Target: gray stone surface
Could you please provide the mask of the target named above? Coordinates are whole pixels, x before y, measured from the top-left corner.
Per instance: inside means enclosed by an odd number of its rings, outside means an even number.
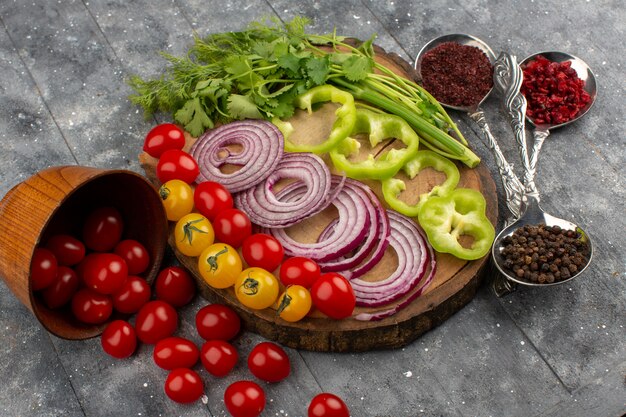
[[[467,1],[309,1],[169,1],[165,0],[5,1],[0,3],[0,195],[35,172],[51,165],[76,164],[140,171],[136,158],[144,136],[153,123],[126,99],[130,91],[125,81],[130,74],[154,75],[164,67],[156,51],[182,53],[194,34],[241,29],[251,20],[267,16],[288,19],[299,13],[312,19],[311,31],[326,32],[337,26],[339,33],[366,39],[377,32],[379,45],[411,61],[424,43],[435,36],[456,32],[470,33],[487,41],[495,52],[506,50],[522,59],[529,54],[550,49],[564,50],[585,59],[598,77],[598,103],[583,120],[552,133],[539,160],[538,184],[544,209],[586,225],[595,242],[595,261],[583,277],[562,286],[536,290],[525,288],[498,300],[484,284],[473,301],[443,324],[403,349],[353,354],[330,354],[288,350],[294,373],[284,382],[265,386],[269,403],[264,416],[304,416],[309,401],[317,392],[330,391],[344,397],[354,416],[617,416],[626,413],[626,271],[626,207],[624,111],[625,61],[622,43],[626,29],[626,12],[618,0],[559,2],[477,0]],[[245,356],[263,338],[246,332],[235,341],[242,358],[232,374],[222,380],[203,374],[207,398],[187,407],[169,401],[161,388],[166,374],[152,363],[151,348],[144,345],[133,358],[117,362],[102,353],[98,339],[70,343],[48,334],[0,282],[0,414],[4,416],[173,416],[227,416],[222,397],[225,387],[235,380],[252,378],[245,365]],[[495,95],[484,104],[487,117],[509,160],[518,161],[510,130]],[[472,145],[495,174],[495,165],[471,121],[463,114],[453,113]],[[207,302],[199,298],[182,310],[180,334],[201,343],[193,327],[194,313]],[[497,183],[501,208],[500,227],[505,217],[501,184]]]

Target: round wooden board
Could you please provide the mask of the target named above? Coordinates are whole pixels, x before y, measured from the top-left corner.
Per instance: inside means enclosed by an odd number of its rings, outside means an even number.
[[[424,293],[393,315],[378,321],[362,321],[351,318],[333,321],[316,311],[297,323],[289,323],[277,317],[274,309],[254,310],[244,307],[236,298],[232,288],[221,290],[208,286],[198,272],[197,258],[191,258],[177,252],[171,232],[169,242],[178,260],[195,276],[201,295],[211,302],[229,305],[238,312],[246,329],[289,347],[317,351],[350,352],[403,347],[435,326],[443,322],[469,302],[474,296],[480,281],[480,272],[487,263],[488,256],[475,261],[467,262],[447,254],[437,253],[437,269],[433,280]],[[479,189],[487,200],[487,215],[492,224],[496,225],[498,213],[496,189],[490,173],[483,163],[473,170],[458,164],[461,174],[460,187]],[[325,106],[325,110],[315,112],[312,118],[300,113],[296,117],[298,130],[307,132],[306,141],[326,133],[333,117],[332,106]],[[412,180],[399,175],[408,185],[403,197],[409,202],[415,202],[418,196],[440,182],[443,177],[433,170],[426,169]],[[293,237],[305,240],[315,240],[333,215],[326,211],[306,221],[306,225],[292,227]],[[377,59],[400,74],[415,78],[414,70],[396,55],[377,49]],[[142,152],[139,158],[146,175],[156,186],[160,185],[156,177],[155,169],[157,160]],[[386,272],[394,270],[396,260],[392,250],[388,250],[381,264],[363,278],[379,273],[383,277]],[[371,149],[364,145],[364,152],[379,153],[384,147],[396,145],[392,141]],[[375,181],[365,181],[383,201],[379,183]],[[386,307],[376,309],[357,307],[353,316],[363,312],[372,312],[390,308]],[[195,139],[187,137],[186,150],[190,148]]]

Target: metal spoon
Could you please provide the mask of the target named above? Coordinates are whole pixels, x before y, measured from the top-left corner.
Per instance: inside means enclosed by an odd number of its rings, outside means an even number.
[[[593,246],[589,236],[579,225],[546,213],[542,210],[539,204],[540,198],[534,182],[537,158],[541,145],[534,142],[530,158],[527,153],[527,147],[524,132],[524,119],[526,107],[526,101],[524,97],[518,90],[523,76],[521,67],[517,63],[515,57],[502,52],[495,65],[494,79],[498,88],[504,95],[505,107],[509,114],[516,138],[525,170],[525,193],[520,210],[523,214],[519,219],[506,227],[497,235],[492,248],[492,257],[498,270],[510,281],[525,285],[554,285],[569,281],[582,273],[590,263],[593,255]],[[557,225],[564,229],[576,231],[580,240],[587,244],[589,252],[585,265],[567,279],[548,284],[544,283],[537,284],[519,279],[504,268],[504,260],[502,253],[504,247],[503,241],[506,236],[512,235],[515,230],[528,224],[537,225],[541,223],[551,226]],[[498,280],[494,282],[494,289],[499,296],[511,291],[514,287],[508,287]],[[593,85],[592,103],[595,98],[595,79]],[[547,130],[559,126],[550,126]],[[530,164],[534,157],[534,165]]]
[[[536,124],[527,114],[525,119],[535,126],[534,135],[534,142],[529,157],[529,176],[534,178],[536,172],[538,156],[544,141],[549,135],[551,129],[555,129],[570,124],[584,116],[589,110],[595,102],[597,93],[597,86],[595,77],[589,66],[581,59],[568,53],[554,51],[547,51],[534,54],[524,59],[521,63],[522,67],[526,64],[534,60],[540,55],[553,62],[560,62],[571,61],[571,66],[576,72],[579,78],[585,82],[584,89],[590,96],[592,100],[583,108],[579,112],[574,118],[566,122],[558,124]]]
[[[490,94],[493,88],[478,102],[472,106],[462,107],[450,105],[440,101],[443,106],[450,109],[467,112],[470,118],[475,121],[481,130],[483,138],[493,153],[502,181],[506,196],[507,206],[515,218],[518,218],[520,214],[520,205],[524,187],[503,155],[499,147],[497,142],[491,133],[483,112],[480,106]],[[449,34],[434,39],[425,44],[418,54],[416,58],[414,66],[421,79],[421,65],[424,55],[434,48],[446,42],[454,42],[462,45],[466,45],[476,47],[485,53],[491,63],[494,64],[496,60],[495,55],[488,45],[481,40],[473,36],[465,34]]]

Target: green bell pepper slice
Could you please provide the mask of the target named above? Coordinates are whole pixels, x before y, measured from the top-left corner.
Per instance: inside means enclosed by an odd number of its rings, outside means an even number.
[[[448,159],[430,150],[417,151],[417,154],[404,165],[403,170],[411,180],[420,172],[428,166],[446,175],[445,181],[441,184],[434,186],[430,191],[420,195],[418,203],[413,205],[408,204],[398,198],[399,194],[406,189],[406,185],[404,181],[396,178],[390,178],[382,181],[382,192],[385,200],[391,208],[407,216],[412,217],[418,216],[419,210],[429,197],[436,196],[445,196],[455,189],[460,179],[460,172],[454,163]]]
[[[330,156],[333,163],[336,168],[345,172],[348,177],[359,179],[376,179],[380,180],[392,177],[418,152],[419,137],[406,121],[398,116],[364,109],[356,109],[356,122],[350,134],[334,148],[330,150]],[[368,134],[371,147],[373,148],[384,140],[390,138],[395,138],[403,142],[406,146],[405,148],[386,151],[377,159],[370,153],[365,161],[353,162],[348,160],[348,156],[358,154],[360,146],[360,142],[350,136],[363,133]]]
[[[296,144],[289,140],[289,137],[294,130],[293,125],[289,122],[275,118],[271,121],[279,128],[284,137],[285,150],[289,152],[309,152],[317,154],[322,154],[328,152],[349,135],[354,126],[356,118],[356,109],[353,96],[349,93],[330,85],[322,85],[313,88],[295,98],[295,105],[302,110],[306,110],[310,115],[314,104],[322,102],[330,102],[342,104],[335,112],[336,119],[333,124],[331,131],[328,137],[321,143],[313,145],[307,144]]]
[[[486,215],[486,202],[482,194],[478,190],[463,188],[459,188],[444,196],[434,196],[429,198],[421,207],[418,214],[418,221],[428,237],[429,241],[435,250],[451,254],[461,259],[468,260],[478,259],[488,254],[495,238],[495,229]],[[459,242],[459,238],[466,234],[474,239],[470,247],[465,247]]]

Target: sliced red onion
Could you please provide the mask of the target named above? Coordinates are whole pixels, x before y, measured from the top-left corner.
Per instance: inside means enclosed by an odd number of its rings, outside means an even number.
[[[348,279],[352,279],[357,278],[363,275],[373,268],[382,258],[388,245],[388,238],[390,231],[390,224],[385,210],[376,196],[370,188],[359,182],[354,182],[354,186],[359,187],[368,195],[374,209],[370,216],[373,216],[373,227],[367,235],[362,243],[351,255],[339,257],[335,259],[319,263],[320,267],[323,272],[338,272]],[[333,221],[320,235],[318,241],[325,240],[334,230],[337,221]]]
[[[369,282],[357,278],[350,281],[356,296],[357,305],[362,306],[374,307],[388,304],[400,298],[415,288],[426,276],[431,251],[425,238],[411,219],[394,211],[388,211],[391,228],[391,233],[389,237],[389,243],[396,252],[398,259],[398,267],[390,276],[381,281]]]
[[[274,124],[261,120],[243,120],[226,124],[206,132],[192,146],[190,153],[198,162],[200,173],[196,181],[214,181],[220,183],[232,193],[238,192],[254,186],[262,181],[272,173],[283,156],[284,148],[284,139],[282,134]],[[219,169],[226,164],[236,165],[241,167],[238,171],[231,173],[224,173]],[[242,147],[242,151],[234,152],[227,147],[230,145],[238,145]]]
[[[333,177],[333,183],[346,182],[331,204],[337,208],[338,216],[335,226],[325,239],[312,243],[304,243],[296,241],[288,235],[285,229],[266,229],[266,233],[270,233],[281,242],[287,255],[308,257],[318,262],[323,262],[338,258],[347,254],[362,244],[368,233],[372,233],[378,226],[375,215],[376,210],[369,196],[358,182],[350,179],[342,179],[338,177]],[[303,188],[294,187],[291,193],[296,193]]]
[[[247,213],[252,223],[266,228],[288,227],[319,212],[328,206],[336,192],[331,192],[331,175],[329,169],[321,158],[311,153],[286,153],[274,170],[264,181],[251,188],[240,193],[235,196],[236,204],[239,208]],[[282,179],[295,179],[299,181],[288,185],[276,195],[273,190],[275,184]],[[341,183],[335,185],[341,188]]]

